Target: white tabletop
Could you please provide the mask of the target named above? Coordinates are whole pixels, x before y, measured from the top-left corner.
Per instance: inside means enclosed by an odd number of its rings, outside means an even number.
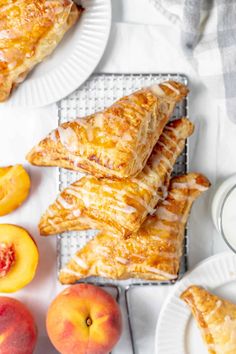
[[[196,128],[195,134],[190,140],[190,170],[204,173],[212,181],[212,188],[194,204],[189,223],[189,267],[191,268],[203,259],[215,253],[223,251],[227,248],[219,235],[215,230],[211,220],[211,201],[216,185],[225,178],[236,172],[236,161],[235,157],[236,145],[236,126],[229,121],[219,102],[209,92],[181,51],[179,40],[179,32],[146,0],[112,0],[113,6],[113,22],[110,40],[103,58],[96,71],[101,72],[179,72],[184,73],[189,77],[191,90],[190,99],[190,119],[194,121]],[[1,165],[8,165],[14,163],[25,163],[31,175],[33,190],[29,199],[20,209],[8,216],[1,218],[1,222],[10,222],[22,225],[30,231],[38,243],[41,256],[38,273],[34,281],[27,287],[13,296],[22,300],[30,307],[36,319],[39,330],[39,343],[36,350],[37,354],[46,354],[56,353],[47,339],[44,325],[47,306],[60,288],[56,282],[55,265],[55,238],[44,239],[39,237],[37,229],[37,222],[42,212],[55,197],[57,192],[57,187],[55,181],[55,169],[43,169],[35,168],[26,164],[24,157],[34,143],[57,125],[57,117],[56,104],[42,109],[18,110],[0,108],[0,157]],[[139,354],[154,354],[154,338],[156,322],[162,305],[171,287],[139,288],[132,291],[131,296],[135,341]],[[129,343],[124,339],[116,349],[114,353],[125,354],[131,353]]]

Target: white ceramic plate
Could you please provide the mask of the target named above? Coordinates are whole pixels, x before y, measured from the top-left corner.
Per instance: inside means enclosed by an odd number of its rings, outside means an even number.
[[[81,0],[81,3],[85,10],[77,25],[74,26],[65,36],[52,55],[47,58],[32,71],[25,80],[13,93],[8,101],[2,105],[13,106],[28,106],[35,107],[44,106],[57,101],[68,95],[81,85],[92,73],[101,59],[107,43],[110,31],[111,21],[111,0]]]
[[[225,252],[207,259],[201,263],[194,269],[186,274],[181,281],[177,283],[167,300],[160,314],[156,332],[156,354],[209,354],[204,344],[199,331],[196,325],[189,309],[185,303],[179,299],[180,294],[189,286],[193,284],[204,286],[216,294],[236,303],[236,255],[229,252]]]

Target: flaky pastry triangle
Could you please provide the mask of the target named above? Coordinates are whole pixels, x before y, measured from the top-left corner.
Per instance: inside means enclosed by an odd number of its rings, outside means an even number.
[[[165,125],[169,119],[177,103],[183,99],[187,94],[188,90],[186,86],[178,82],[170,81],[154,85],[152,87],[143,89],[128,96],[122,98],[110,107],[101,112],[63,124],[57,129],[50,134],[35,147],[31,151],[27,156],[28,161],[34,165],[43,166],[57,166],[79,171],[86,172],[97,177],[124,178],[137,175],[143,168]]]
[[[210,354],[236,354],[236,305],[215,295],[203,288],[192,284],[187,290],[182,293],[181,298],[187,303],[190,308],[200,330],[207,347]]]
[[[186,138],[192,134],[193,130],[193,125],[187,118],[182,118],[169,123],[165,128],[148,161],[143,171],[137,177],[133,178],[117,180],[105,179],[97,179],[96,177],[88,176],[82,178],[68,187],[61,193],[57,199],[47,210],[40,220],[39,228],[42,235],[47,235],[59,233],[64,231],[94,229],[106,230],[127,238],[131,233],[137,231],[148,214],[149,213],[154,213],[156,204],[167,190],[169,182],[169,178],[176,160],[184,148]]]
[[[100,233],[75,254],[66,266],[61,270],[59,278],[63,284],[69,284],[90,276],[100,276],[115,279],[140,278],[151,280],[172,280],[177,278],[179,270],[180,260],[183,250],[183,240],[185,227],[192,204],[197,197],[209,187],[209,182],[204,176],[194,173],[189,174],[171,179],[170,188],[166,200],[159,203],[155,214],[147,218],[137,233],[131,235],[129,239],[121,239],[115,235],[104,231]]]
[[[52,1],[42,0],[0,0],[0,98],[0,102],[7,100],[11,92],[18,84],[22,82],[30,71],[40,62],[52,53],[62,39],[64,35],[75,23],[82,12],[82,8],[77,6],[72,0],[56,0]]]

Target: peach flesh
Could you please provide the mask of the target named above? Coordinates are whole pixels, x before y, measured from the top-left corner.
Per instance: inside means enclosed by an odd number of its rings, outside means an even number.
[[[14,247],[11,243],[10,245],[4,242],[0,242],[0,278],[6,276],[6,275],[10,270],[15,261],[15,254]]]
[[[38,263],[39,255],[36,243],[27,231],[20,226],[8,224],[0,224],[0,292],[14,292],[22,288],[31,282],[35,275]]]

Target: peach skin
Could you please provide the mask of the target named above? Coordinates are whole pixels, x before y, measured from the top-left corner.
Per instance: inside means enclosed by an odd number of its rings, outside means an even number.
[[[102,289],[96,286],[88,284],[76,284],[66,289],[57,296],[50,306],[48,311],[46,323],[48,335],[53,344],[58,351],[63,354],[106,354],[110,352],[120,338],[122,326],[121,313],[118,305],[111,295]]]
[[[15,299],[7,297],[0,297],[0,354],[32,354],[34,350],[37,338],[37,329],[33,318],[30,312],[23,303]]]

